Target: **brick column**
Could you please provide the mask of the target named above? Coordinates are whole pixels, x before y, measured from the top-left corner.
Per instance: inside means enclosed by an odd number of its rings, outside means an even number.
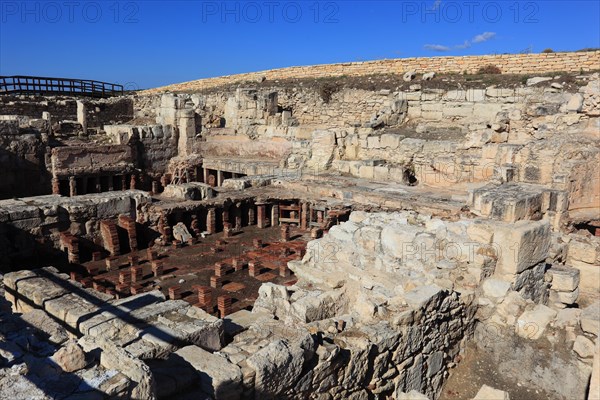
[[[195,214],[192,215],[191,225],[191,229],[194,233],[196,237],[196,238],[200,238],[201,234],[200,225],[199,226],[198,216]]]
[[[121,184],[122,190],[127,190],[128,186],[127,185],[127,179],[126,175],[122,175],[121,178]]]
[[[289,225],[285,224],[283,225],[282,225],[280,229],[281,231],[281,242],[288,242],[290,239],[290,229]]]
[[[208,174],[209,176],[207,168],[202,168],[203,172],[203,182],[207,184],[208,184]]]
[[[217,187],[221,187],[223,183],[224,178],[223,176],[223,172],[219,170],[217,170]]]
[[[226,238],[231,238],[233,235],[232,227],[230,223],[228,222],[224,222],[223,225],[223,237]]]
[[[164,269],[162,261],[152,261],[151,264],[151,266],[154,277],[158,277],[162,275],[164,271]]]
[[[181,299],[182,290],[181,286],[177,285],[170,287],[168,290],[170,300],[177,300]]]
[[[248,210],[248,225],[251,226],[256,224],[256,212],[253,204],[250,204]]]
[[[130,189],[136,189],[137,185],[137,176],[135,173],[131,175],[130,184]]]
[[[223,224],[228,223],[230,223],[230,217],[229,212],[230,206],[228,205],[224,205],[223,208],[222,214],[222,218]]]
[[[308,229],[308,204],[304,202],[304,203],[301,204],[300,223],[300,227],[303,231],[304,230]]]
[[[228,315],[231,314],[232,310],[232,300],[230,296],[224,295],[223,296],[219,296],[217,299],[217,304],[221,318],[223,318]]]
[[[222,286],[222,278],[214,275],[210,277],[210,286],[213,288],[221,288]]]
[[[74,176],[70,176],[69,179],[69,192],[70,197],[78,196],[77,195],[77,189],[76,180]]]
[[[154,180],[152,182],[152,194],[158,194],[160,191],[160,183],[158,181]]]
[[[206,220],[207,229],[206,229],[209,233],[210,234],[214,234],[216,231],[216,212],[214,208],[210,208],[207,213],[207,222]]]
[[[211,306],[212,300],[212,289],[211,287],[203,286],[197,286],[196,288],[198,292],[198,298],[199,306],[203,308],[206,308]]]
[[[119,274],[119,283],[124,285],[128,285],[131,284],[131,272],[129,271],[120,271]]]
[[[257,207],[257,222],[258,228],[262,229],[266,227],[266,205],[264,204],[258,204]]]
[[[289,277],[290,275],[290,271],[287,266],[287,265],[284,264],[279,267],[279,275],[282,277]]]
[[[56,194],[60,195],[60,180],[57,178],[53,178],[52,181],[52,194]]]
[[[235,230],[237,231],[241,230],[242,226],[242,205],[238,203],[238,204],[235,205],[234,213],[235,223]]]
[[[142,281],[143,279],[143,267],[141,266],[134,266],[130,268],[131,274],[131,279],[132,283],[138,283]]]
[[[252,262],[249,262],[248,264],[248,268],[249,276],[254,277],[255,277],[260,274],[260,273],[262,266],[260,262],[256,261]]]
[[[275,205],[274,203],[272,207],[271,220],[271,226],[275,226],[279,225],[279,205],[277,202]]]

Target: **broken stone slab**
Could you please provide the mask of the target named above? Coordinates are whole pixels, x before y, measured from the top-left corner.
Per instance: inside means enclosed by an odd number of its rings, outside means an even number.
[[[558,266],[552,266],[547,272],[548,275],[551,276],[552,280],[551,289],[558,291],[567,292],[571,292],[578,288],[580,280],[580,272],[578,269],[566,267]]]
[[[148,365],[141,360],[133,356],[127,351],[121,347],[116,345],[112,341],[102,338],[90,339],[96,342],[95,347],[101,348],[100,364],[106,369],[119,371],[129,378],[132,382],[130,389],[130,398],[142,400],[143,399],[153,400],[156,398],[155,381]]]
[[[181,222],[177,223],[174,227],[173,225],[172,231],[174,238],[182,243],[187,243],[190,238],[191,240],[192,236],[185,225]]]
[[[54,354],[51,358],[64,372],[74,372],[84,368],[87,364],[85,354],[81,347],[74,341],[69,341]]]
[[[403,79],[405,82],[409,82],[415,79],[416,75],[416,71],[412,70],[410,71],[408,71],[403,74]]]
[[[584,308],[581,314],[581,327],[584,332],[592,334],[598,337],[600,332],[600,300],[599,300]]]
[[[507,392],[497,389],[491,387],[484,384],[480,389],[476,395],[472,400],[510,400],[510,396]]]
[[[523,338],[535,340],[539,339],[544,333],[548,325],[556,316],[557,312],[549,307],[539,304],[531,310],[525,311],[517,320],[516,333]]]
[[[532,86],[542,82],[551,80],[554,78],[550,77],[535,77],[527,79],[526,84],[528,86]]]
[[[166,186],[162,195],[166,197],[183,200],[193,200],[198,201],[213,198],[215,195],[211,186],[207,184],[195,182],[189,182],[191,183],[177,184],[171,184]]]
[[[199,372],[200,378],[200,386],[202,390],[216,400],[232,400],[240,398],[242,391],[242,374],[240,368],[236,365],[231,363],[224,357],[208,352],[197,346],[192,345],[180,349],[173,354],[187,362]]]

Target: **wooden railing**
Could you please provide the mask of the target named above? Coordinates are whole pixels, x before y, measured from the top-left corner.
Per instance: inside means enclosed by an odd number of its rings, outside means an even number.
[[[123,95],[124,91],[123,85],[109,83],[89,80],[61,78],[38,77],[28,76],[0,76],[0,95],[5,94],[26,94],[49,95],[59,95],[99,97],[103,98],[108,97]]]

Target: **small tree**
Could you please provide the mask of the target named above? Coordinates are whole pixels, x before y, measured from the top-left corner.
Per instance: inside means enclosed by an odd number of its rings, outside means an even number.
[[[547,48],[543,50],[542,53],[554,53],[553,49],[549,48]]]
[[[500,68],[494,65],[488,64],[490,65],[483,66],[479,68],[478,73],[479,74],[501,74],[501,72]]]

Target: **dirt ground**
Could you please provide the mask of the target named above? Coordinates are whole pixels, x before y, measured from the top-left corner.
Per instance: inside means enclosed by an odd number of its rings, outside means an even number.
[[[557,399],[552,394],[539,390],[528,388],[519,383],[507,378],[499,372],[497,367],[484,352],[480,351],[475,345],[471,343],[467,347],[466,351],[461,361],[456,368],[450,370],[450,375],[442,391],[438,400],[467,400],[473,398],[484,384],[500,390],[508,391],[511,400],[546,400]]]

